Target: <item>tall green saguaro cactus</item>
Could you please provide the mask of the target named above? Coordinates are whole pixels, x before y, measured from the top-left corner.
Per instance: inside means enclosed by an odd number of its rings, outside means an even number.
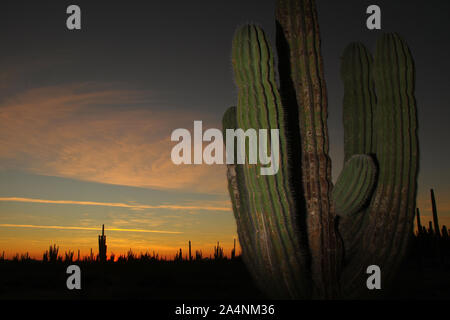
[[[280,171],[274,176],[259,175],[261,164],[229,164],[227,173],[230,194],[236,219],[243,257],[256,281],[269,295],[279,298],[327,298],[360,296],[366,292],[366,268],[374,263],[381,267],[385,284],[391,280],[406,250],[413,223],[415,206],[418,146],[416,131],[416,109],[414,95],[414,71],[412,58],[406,43],[396,34],[384,34],[377,43],[375,60],[361,43],[353,43],[347,47],[342,58],[341,74],[344,84],[345,165],[334,187],[331,180],[331,161],[328,154],[327,98],[320,44],[320,38],[316,8],[314,0],[277,0],[277,43],[279,62],[280,89],[277,88],[272,51],[263,31],[258,27],[251,25],[238,29],[233,40],[233,65],[238,92],[238,105],[226,111],[223,121],[223,129],[278,129],[280,139]]]

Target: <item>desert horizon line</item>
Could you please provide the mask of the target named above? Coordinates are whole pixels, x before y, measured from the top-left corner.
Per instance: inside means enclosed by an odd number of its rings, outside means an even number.
[[[169,250],[140,250],[140,251],[130,248],[127,250],[111,251],[111,253],[107,253],[108,261],[112,261],[111,258],[114,258],[114,262],[118,261],[120,257],[127,257],[129,253],[132,253],[133,257],[138,260],[144,256],[156,258],[162,261],[175,261],[181,248]],[[43,254],[47,251],[44,248],[40,253],[27,251],[19,253],[19,252],[6,254],[5,250],[0,250],[0,259],[13,261],[16,256],[20,260],[27,258],[37,261],[43,261]],[[70,249],[59,253],[57,257],[61,257],[63,262],[65,261],[65,254],[73,252],[74,254],[73,262],[80,261],[86,261],[92,256],[96,259],[98,256],[98,252],[93,250],[92,255],[85,250],[80,255],[80,259],[78,260],[77,252]],[[215,248],[211,248],[207,251],[205,247],[201,247],[200,250],[195,250],[200,252],[202,256],[202,260],[207,259],[214,259],[213,253]],[[224,249],[223,256],[229,260],[232,256],[232,247],[220,247]],[[188,261],[189,257],[188,252],[183,251],[183,261]],[[242,253],[240,247],[237,247],[235,257],[240,257]],[[196,260],[194,251],[192,260]]]
[[[156,247],[152,249],[148,248],[143,249],[138,247],[137,248],[127,247],[118,248],[117,246],[111,246],[116,249],[108,248],[109,253],[105,253],[106,258],[109,257],[108,261],[118,261],[121,257],[126,259],[145,259],[150,258],[162,261],[193,260],[201,260],[214,258],[216,259],[215,255],[226,258],[232,258],[240,256],[242,252],[239,241],[237,237],[233,237],[233,246],[225,245],[220,241],[213,243],[204,243],[191,248],[191,240],[186,241],[185,245],[168,248],[164,248]],[[100,249],[96,250],[92,246],[88,249],[84,248],[83,249],[64,246],[64,251],[60,250],[60,245],[53,242],[45,248],[31,251],[29,250],[15,251],[0,249],[0,261],[9,260],[13,261],[16,259],[19,261],[29,260],[44,261],[43,257],[53,249],[57,257],[61,258],[65,262],[65,258],[72,256],[71,261],[99,261],[100,257]],[[75,259],[75,252],[77,258]]]

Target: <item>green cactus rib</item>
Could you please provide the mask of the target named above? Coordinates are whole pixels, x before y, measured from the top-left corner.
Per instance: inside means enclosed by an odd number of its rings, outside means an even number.
[[[375,185],[377,168],[372,158],[367,155],[353,155],[346,163],[333,189],[333,199],[335,206],[336,213],[340,216],[352,215],[360,211],[370,198]]]
[[[308,241],[312,257],[313,282],[318,291],[322,291],[325,297],[332,297],[337,294],[338,270],[340,251],[334,227],[335,214],[333,208],[331,198],[331,163],[328,153],[329,147],[327,123],[327,96],[323,70],[323,63],[321,53],[318,20],[315,2],[311,0],[278,0],[277,5],[277,22],[285,41],[289,47],[291,72],[290,76],[295,90],[298,107],[299,123],[302,149],[301,154],[302,178],[307,214]]]
[[[412,57],[405,41],[396,34],[384,34],[377,42],[373,71],[373,75],[377,97],[377,104],[373,113],[374,149],[379,168],[379,174],[376,188],[369,207],[364,215],[369,216],[366,225],[360,229],[364,234],[363,240],[354,254],[355,258],[349,261],[342,277],[347,292],[357,292],[365,269],[370,264],[374,262],[384,270],[384,277],[388,283],[395,273],[407,247],[409,235],[413,225],[417,184],[418,156],[417,124],[416,105],[414,95],[414,67]],[[342,228],[345,238],[351,238],[352,229]]]
[[[343,114],[344,132],[344,159],[345,163],[351,156],[358,154],[368,154],[375,153],[373,146],[373,124],[372,113],[376,104],[376,95],[372,75],[373,59],[370,53],[362,43],[351,43],[344,51],[341,66],[341,78],[344,84]]]
[[[395,218],[394,223],[390,223],[391,233],[386,230],[383,238],[379,239],[382,250],[376,251],[381,255],[386,255],[388,267],[392,264],[393,271],[406,247],[409,233],[412,229],[414,216],[417,182],[418,160],[417,114],[414,93],[414,63],[409,49],[405,41],[398,34],[385,34],[378,40],[375,58],[374,71],[374,77],[377,90],[378,102],[375,116],[377,139],[377,155],[380,165],[380,172],[379,193],[375,194],[373,210],[379,213],[373,218],[377,221],[385,214],[384,221],[390,221]],[[397,255],[387,254],[388,251],[397,252]]]
[[[295,219],[296,209],[288,178],[287,153],[287,141],[286,132],[283,121],[284,117],[280,94],[277,89],[275,80],[273,56],[264,32],[258,26],[248,25],[237,30],[233,42],[233,65],[238,92],[237,123],[239,127],[245,131],[249,129],[278,129],[280,140],[280,171],[275,175],[260,176],[260,164],[248,164],[248,153],[246,163],[243,167],[245,183],[247,187],[248,211],[249,218],[257,229],[247,231],[255,234],[255,242],[259,243],[261,256],[263,263],[258,264],[260,277],[264,277],[267,286],[271,287],[274,295],[284,297],[304,297],[310,294],[305,263],[301,255],[305,255],[301,238],[295,228]]]
[[[375,154],[376,152],[374,143],[375,135],[373,124],[373,115],[376,105],[376,98],[375,87],[373,77],[373,59],[371,54],[362,43],[351,43],[345,48],[341,62],[341,76],[344,86],[343,113],[344,131],[344,160],[347,161],[353,156],[359,154]],[[369,214],[365,213],[358,213],[360,214],[341,215],[340,224],[340,228],[345,247],[345,254],[346,260],[353,259],[359,250],[364,237]]]
[[[260,252],[259,243],[254,241],[254,233],[250,231],[257,229],[255,223],[250,219],[249,210],[247,206],[248,202],[244,178],[243,165],[235,164],[228,164],[227,169],[228,189],[231,200],[237,226],[238,234],[242,251],[242,256],[246,265],[247,265],[252,272],[252,274],[258,277],[256,280],[259,283],[264,283],[264,278],[260,278],[257,266],[263,262],[258,253]],[[223,136],[226,137],[226,130],[230,128],[234,130],[238,128],[237,123],[236,107],[230,107],[224,114],[222,122],[223,130]],[[236,147],[234,151],[235,154],[234,159],[236,159]]]

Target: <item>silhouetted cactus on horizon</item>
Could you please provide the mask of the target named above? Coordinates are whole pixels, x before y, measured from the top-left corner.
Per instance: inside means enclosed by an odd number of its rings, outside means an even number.
[[[65,257],[64,261],[68,263],[72,263],[73,261],[74,253],[75,252],[70,250],[65,252]]]
[[[234,239],[233,244],[233,248],[231,252],[231,259],[235,259],[236,257],[236,239]]]
[[[217,242],[217,246],[214,246],[214,260],[221,260],[225,259],[224,252],[223,248],[221,247],[220,246],[219,242]]]
[[[58,261],[58,257],[59,247],[55,245],[54,243],[52,247],[52,244],[47,251],[43,254],[43,261],[45,262],[49,262],[54,263]]]
[[[99,251],[99,255],[98,255],[100,263],[101,262],[106,262],[107,258],[107,252],[106,237],[104,233],[104,223],[102,226],[102,234],[98,236]]]
[[[201,261],[203,259],[203,255],[201,250],[196,250],[195,255],[195,260],[197,261]]]
[[[448,231],[446,226],[444,225],[442,228],[442,236],[446,241],[449,237]]]
[[[174,258],[174,261],[180,262],[183,261],[182,251],[181,247],[178,252],[176,254]]]
[[[433,188],[430,191],[432,207],[433,218],[434,230],[436,236],[439,237],[440,237],[440,229],[439,225],[437,209],[435,197]]]
[[[191,242],[189,239],[189,261],[192,261],[193,257],[192,256],[191,246]]]
[[[421,235],[423,231],[423,228],[421,223],[420,212],[419,208],[416,208],[416,212],[417,226],[418,232],[417,230],[418,235]]]

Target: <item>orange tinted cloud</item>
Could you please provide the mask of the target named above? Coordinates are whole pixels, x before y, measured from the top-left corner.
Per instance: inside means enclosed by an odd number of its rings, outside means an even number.
[[[213,193],[226,193],[225,166],[186,165],[176,166],[170,160],[171,149],[176,143],[170,141],[171,132],[178,128],[191,128],[194,120],[209,120],[187,112],[169,110],[147,92],[117,89],[93,84],[56,86],[31,90],[6,101],[0,107],[0,168],[25,170],[37,174],[50,175],[111,184],[168,189],[177,189]]]
[[[224,211],[229,212],[231,209],[228,207],[222,207],[203,205],[144,205],[138,204],[116,203],[103,202],[85,201],[61,200],[57,200],[37,199],[33,198],[13,197],[0,197],[0,201],[7,202],[21,202],[30,203],[53,204],[68,204],[81,205],[98,206],[117,207],[135,209],[160,209],[183,210],[196,210],[219,211]]]

